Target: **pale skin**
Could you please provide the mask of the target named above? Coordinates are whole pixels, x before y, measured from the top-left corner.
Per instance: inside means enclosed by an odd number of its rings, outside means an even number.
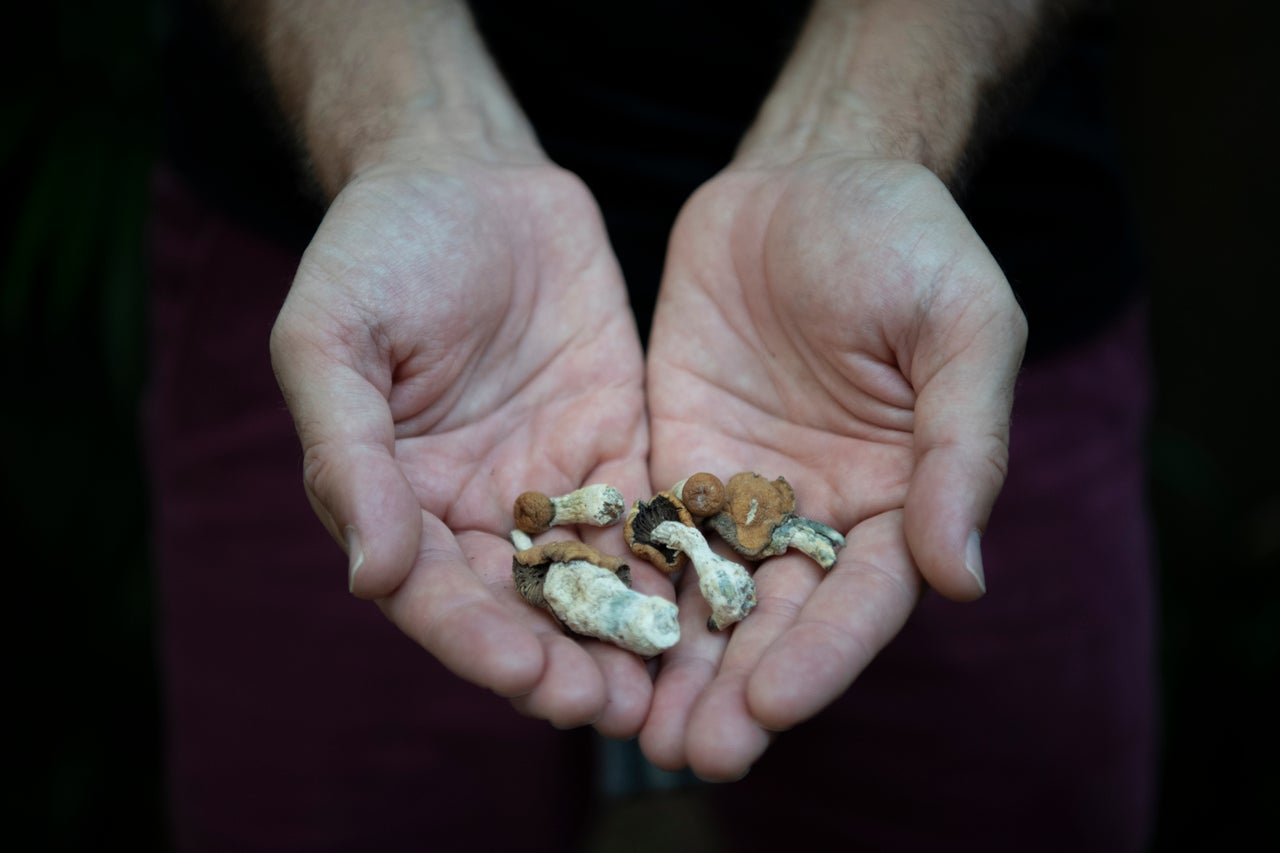
[[[350,555],[352,592],[376,602],[401,629],[463,678],[512,698],[518,709],[563,727],[591,723],[608,736],[634,736],[654,763],[724,780],[745,774],[777,730],[798,724],[835,699],[900,628],[926,586],[961,601],[984,593],[979,538],[1003,480],[1012,388],[1025,340],[1025,323],[1001,273],[937,176],[950,177],[964,150],[981,94],[1030,41],[1036,2],[823,3],[733,163],[690,199],[674,228],[646,365],[598,212],[582,184],[547,161],[479,44],[464,9],[453,3],[342,3],[260,3],[242,15],[333,204],[302,263],[272,337],[273,360],[305,449],[305,485],[318,515]],[[529,488],[560,495],[591,482],[611,482],[632,500],[701,470],[785,475],[798,492],[801,512],[846,532],[850,542],[828,574],[800,555],[771,558],[756,573],[760,606],[726,633],[710,634],[696,582],[680,587],[682,641],[662,658],[655,681],[638,658],[600,643],[576,641],[518,599],[510,583],[510,501]],[[638,566],[636,588],[676,596],[665,578]],[[584,537],[608,548],[607,532]]]

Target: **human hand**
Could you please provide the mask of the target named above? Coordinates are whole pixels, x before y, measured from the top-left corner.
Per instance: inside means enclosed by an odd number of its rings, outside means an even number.
[[[912,163],[826,155],[785,166],[729,169],[700,189],[683,210],[674,229],[647,359],[652,481],[662,487],[701,469],[726,477],[741,470],[786,477],[796,490],[799,513],[847,532],[848,543],[830,572],[796,552],[767,559],[754,571],[759,605],[727,633],[709,633],[704,625],[708,611],[691,576],[679,589],[682,642],[664,655],[640,745],[651,761],[669,769],[688,766],[705,779],[731,779],[743,775],[768,746],[772,731],[794,726],[832,702],[903,625],[926,583],[954,600],[974,599],[984,592],[978,538],[1004,479],[1012,392],[1026,337],[1025,321],[1000,270],[937,177]]]
[[[528,488],[559,495],[591,482],[609,482],[630,496],[648,492],[641,351],[622,281],[594,202],[577,179],[543,162],[502,166],[456,157],[430,166],[404,159],[365,170],[338,195],[304,256],[271,338],[274,367],[302,440],[306,491],[325,527],[350,552],[352,593],[376,601],[393,622],[459,676],[511,698],[521,711],[565,727],[593,721],[606,734],[626,736],[636,733],[650,704],[651,680],[640,658],[600,642],[570,640],[550,618],[519,599],[511,584],[513,498]],[[636,565],[635,587],[650,594],[672,589],[663,577]]]

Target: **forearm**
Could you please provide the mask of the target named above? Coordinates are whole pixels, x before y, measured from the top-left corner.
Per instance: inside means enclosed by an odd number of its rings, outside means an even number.
[[[832,151],[922,163],[946,180],[952,181],[991,98],[1021,65],[1068,2],[1049,0],[817,0],[794,51],[739,150],[739,165],[764,165]]]
[[[389,157],[462,154],[479,159],[528,160],[542,157],[535,138],[486,51],[463,2],[445,0],[217,0],[226,20],[260,59],[268,75],[280,109],[293,128],[321,188],[331,197],[360,171]]]

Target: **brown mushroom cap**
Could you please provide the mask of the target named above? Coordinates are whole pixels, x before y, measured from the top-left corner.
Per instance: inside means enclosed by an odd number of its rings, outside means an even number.
[[[542,533],[550,528],[555,515],[555,508],[550,497],[542,493],[534,491],[523,492],[516,500],[512,511],[516,528],[530,534]]]
[[[679,570],[687,561],[687,555],[652,539],[651,535],[654,528],[663,521],[678,521],[690,527],[695,526],[692,516],[681,500],[669,491],[662,491],[648,501],[637,500],[629,513],[624,526],[624,538],[632,552],[669,574]]]
[[[558,541],[535,546],[516,553],[513,558],[512,570],[517,592],[529,603],[540,607],[546,604],[542,589],[547,572],[553,563],[582,560],[613,572],[630,588],[631,578],[628,564],[619,558],[601,552],[584,543],[575,541]]]
[[[726,485],[724,509],[711,519],[712,527],[738,552],[748,556],[757,555],[770,544],[773,530],[795,511],[795,492],[782,476],[771,482],[761,475],[749,472],[734,474]]]
[[[698,472],[687,478],[681,487],[680,499],[694,518],[703,518],[719,512],[723,507],[725,499],[725,486],[715,475],[705,472]]]

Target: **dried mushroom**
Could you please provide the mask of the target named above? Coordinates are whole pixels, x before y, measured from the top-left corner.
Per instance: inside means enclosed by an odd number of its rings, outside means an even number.
[[[637,500],[629,513],[624,526],[624,538],[630,550],[668,574],[673,573],[683,567],[688,558],[685,554],[653,539],[651,534],[656,526],[664,522],[674,521],[690,527],[694,526],[694,519],[680,499],[670,492],[660,492],[648,501]]]
[[[575,633],[603,640],[644,657],[655,655],[675,645],[680,637],[677,606],[661,596],[645,595],[630,589],[614,573],[585,561],[555,562],[548,571],[544,586],[544,595],[549,607],[563,625]]]
[[[523,492],[515,501],[513,512],[516,528],[526,533],[537,534],[559,525],[582,524],[602,527],[617,523],[626,506],[624,497],[618,489],[606,484],[595,484],[581,488],[563,496],[551,497],[536,491]]]
[[[536,546],[517,553],[513,560],[513,574],[518,593],[531,604],[548,609],[562,625],[574,633],[603,640],[643,656],[655,655],[679,642],[679,630],[676,605],[659,596],[649,596],[631,590],[630,569],[622,560],[600,552],[583,543],[565,541]]]
[[[826,570],[835,564],[837,552],[845,543],[843,536],[829,526],[795,514],[796,503],[794,491],[783,477],[770,481],[757,473],[743,472],[733,476],[726,485],[724,508],[708,520],[709,525],[739,553],[754,560],[783,553],[789,548],[796,548],[814,559]]]
[[[573,541],[560,541],[535,546],[517,552],[513,558],[513,575],[517,591],[527,602],[538,607],[547,606],[543,593],[543,587],[548,570],[556,562],[585,561],[618,575],[627,587],[631,586],[630,567],[621,559],[600,552],[584,543]]]
[[[723,508],[725,497],[725,487],[721,480],[710,473],[698,472],[679,482],[670,490],[685,506],[694,518],[701,519],[718,513]]]
[[[652,534],[655,539],[688,555],[698,575],[699,589],[712,610],[706,626],[712,630],[720,630],[745,618],[757,603],[754,580],[746,568],[713,552],[700,531],[695,527],[687,527],[674,522],[664,522],[656,527]]]

